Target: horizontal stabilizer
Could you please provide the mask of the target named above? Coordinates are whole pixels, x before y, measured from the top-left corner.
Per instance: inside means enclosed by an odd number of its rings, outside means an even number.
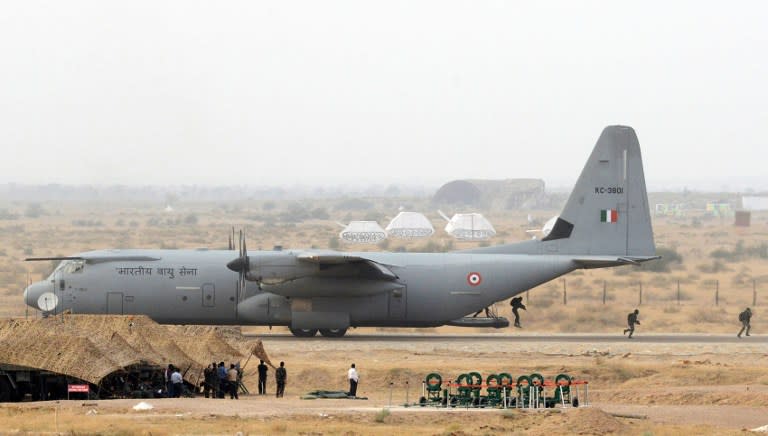
[[[574,262],[578,264],[580,268],[588,269],[593,268],[599,268],[626,265],[638,265],[641,263],[661,258],[661,256],[587,256],[573,259]]]

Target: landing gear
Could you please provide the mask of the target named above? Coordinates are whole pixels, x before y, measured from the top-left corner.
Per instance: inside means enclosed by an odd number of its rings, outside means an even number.
[[[321,329],[319,330],[322,336],[327,337],[335,338],[342,337],[344,336],[347,330],[346,328],[339,328],[335,329]]]
[[[291,328],[289,329],[294,336],[299,337],[314,337],[319,329],[295,329]]]

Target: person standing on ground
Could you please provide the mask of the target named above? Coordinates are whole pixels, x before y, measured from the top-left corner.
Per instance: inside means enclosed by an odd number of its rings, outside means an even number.
[[[223,361],[218,363],[217,374],[219,384],[219,388],[217,398],[225,398],[225,395],[228,389],[227,370]]]
[[[182,392],[183,380],[182,376],[178,368],[173,367],[172,369],[173,371],[171,375],[172,393],[172,398],[180,398]]]
[[[522,297],[515,297],[510,300],[510,304],[512,307],[512,311],[515,318],[514,323],[515,327],[521,328],[520,321],[520,316],[518,311],[519,309],[526,310],[526,306],[522,303]]]
[[[209,398],[209,396],[215,397],[214,381],[213,380],[215,376],[215,365],[209,364],[204,370],[204,376],[203,393],[205,398]]]
[[[275,373],[276,383],[276,397],[279,398],[283,397],[286,383],[287,379],[287,372],[284,366],[284,362],[280,361],[280,366],[276,369]]]
[[[634,326],[640,324],[639,319],[638,321],[639,310],[635,308],[634,312],[629,313],[627,318],[628,328],[623,331],[625,335],[629,332],[628,338],[632,338],[635,328]]]
[[[230,368],[227,372],[227,379],[229,390],[230,395],[230,399],[239,399],[238,393],[239,383],[239,375],[237,370],[234,364],[230,364]]]
[[[750,336],[750,324],[752,313],[749,307],[739,314],[739,320],[742,324],[741,329],[737,335],[739,339],[746,329],[746,336]]]
[[[164,378],[166,393],[166,397],[171,398],[173,394],[172,390],[173,388],[171,380],[171,376],[174,368],[172,364],[169,364],[167,368],[165,369],[164,374]]]
[[[210,378],[211,385],[211,398],[217,398],[218,396],[220,387],[216,362],[212,362],[210,366],[211,370],[211,375],[210,373],[211,379]]]
[[[260,360],[260,363],[257,368],[258,370],[258,392],[260,396],[266,394],[266,390],[267,376],[268,368],[265,364],[263,360]]]
[[[356,393],[358,385],[359,379],[359,375],[357,371],[354,363],[352,363],[350,368],[348,371],[348,378],[350,386],[348,396],[352,397],[356,397]]]

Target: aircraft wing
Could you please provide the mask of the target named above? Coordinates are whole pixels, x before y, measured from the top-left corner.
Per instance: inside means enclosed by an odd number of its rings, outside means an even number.
[[[304,298],[308,297],[363,296],[378,294],[402,288],[398,275],[385,265],[363,255],[342,253],[333,251],[307,251],[270,253],[268,258],[260,258],[249,256],[250,267],[246,279],[258,281],[268,292],[288,297]]]
[[[385,265],[379,262],[357,255],[350,255],[333,251],[325,252],[306,252],[300,253],[296,256],[298,260],[305,262],[314,263],[320,265],[322,270],[335,270],[342,271],[344,265],[365,265],[370,268],[369,275],[379,277],[369,277],[381,279],[395,280],[399,277],[388,267],[394,265]],[[340,266],[340,268],[331,268],[334,266]]]

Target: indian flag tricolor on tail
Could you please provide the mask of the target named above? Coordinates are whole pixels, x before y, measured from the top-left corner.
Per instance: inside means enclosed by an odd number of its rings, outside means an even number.
[[[614,209],[609,209],[605,210],[601,210],[600,213],[600,221],[602,222],[613,223],[617,222],[618,218],[618,211]]]

